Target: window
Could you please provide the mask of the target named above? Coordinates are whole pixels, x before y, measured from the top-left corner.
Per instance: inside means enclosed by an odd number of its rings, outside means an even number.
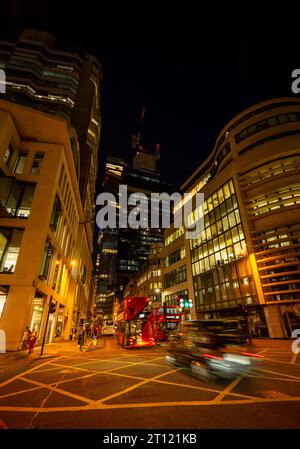
[[[1,319],[1,318],[4,308],[7,298],[9,287],[7,286],[1,285],[0,288],[0,321]]]
[[[8,216],[9,213],[11,215],[9,216],[26,218],[30,215],[31,206],[35,190],[35,184],[26,184],[18,182],[15,178],[11,177],[0,177],[0,197],[1,205],[3,209],[1,214],[6,214],[3,216]]]
[[[187,278],[186,275],[186,267],[182,266],[168,273],[164,276],[164,287],[167,288],[171,287],[180,283],[185,282]]]
[[[57,279],[59,271],[60,263],[60,259],[58,259],[56,260],[54,276],[53,278],[52,289],[55,290],[57,282]]]
[[[34,175],[38,175],[40,172],[41,167],[44,156],[44,154],[37,154],[39,153],[35,154],[34,160],[32,166],[31,171],[30,173]]]
[[[49,279],[49,275],[52,262],[53,254],[53,248],[52,244],[48,241],[47,240],[45,247],[44,253],[41,266],[41,277],[48,280]]]
[[[15,229],[2,229],[0,232],[0,257],[1,255],[0,264],[0,272],[10,273],[14,273],[20,249],[23,234],[23,230]]]
[[[23,186],[22,193],[17,211],[16,216],[24,218],[26,218],[29,216],[33,199],[35,190],[35,185],[31,184],[28,184]]]
[[[27,152],[20,152],[17,159],[14,170],[15,175],[16,174],[22,174],[23,172],[23,171],[27,157]]]
[[[55,229],[53,230],[56,230],[57,229],[60,221],[61,213],[61,203],[59,198],[57,194],[56,196],[52,212],[52,214],[50,222],[50,227]]]
[[[3,160],[4,164],[8,167],[10,163],[14,152],[13,148],[9,143],[9,145],[5,153]]]

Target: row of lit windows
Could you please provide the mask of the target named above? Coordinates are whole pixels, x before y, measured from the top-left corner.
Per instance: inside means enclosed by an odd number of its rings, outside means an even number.
[[[248,113],[243,115],[237,120],[229,127],[226,130],[219,140],[217,147],[218,148],[221,146],[224,141],[228,138],[229,132],[250,118],[262,113],[276,108],[280,108],[290,106],[299,106],[299,102],[293,101],[290,101],[286,102],[272,102],[272,103],[255,109]]]
[[[244,240],[244,235],[241,223],[231,229],[209,241],[204,243],[200,246],[194,247],[191,251],[191,255],[192,261],[194,261],[213,254],[225,249],[226,247],[230,247],[236,243],[240,241]]]
[[[178,298],[182,297],[184,296],[189,297],[189,293],[188,289],[183,290],[179,291],[178,292],[167,295],[165,295],[164,300],[166,305],[171,306],[169,305],[173,305],[177,306],[178,304]]]
[[[7,81],[6,84],[11,86],[14,89],[23,90],[29,93],[30,93],[30,95],[36,99],[41,99],[64,103],[65,104],[69,107],[73,108],[75,103],[72,98],[68,97],[70,96],[65,96],[57,95],[53,93],[48,93],[48,95],[44,95],[36,93],[36,90],[31,87],[30,85],[21,83]]]
[[[297,226],[290,226],[289,228],[285,227],[284,228],[272,229],[263,233],[259,233],[259,240],[255,239],[257,242],[254,246],[258,252],[278,247],[277,245],[284,246],[286,243],[291,244],[300,243],[300,228],[297,228]]]
[[[1,216],[9,216],[22,218],[26,218],[30,215],[32,203],[34,197],[36,185],[31,183],[24,183],[10,176],[2,176],[0,179],[0,200]]]
[[[204,289],[199,290],[195,290],[195,297],[196,309],[197,311],[206,310],[213,310],[219,308],[232,307],[236,307],[242,302],[251,305],[255,301],[256,295],[254,291],[254,287],[248,286],[245,288],[239,288],[236,282],[232,283],[227,282],[222,284],[216,285],[208,291]]]
[[[211,220],[212,214],[209,215],[207,219],[206,215],[210,212],[215,212],[217,219],[224,215],[228,211],[228,207],[235,208],[236,204],[235,193],[233,182],[231,179],[221,187],[204,201],[203,205],[199,205],[199,207],[195,209],[189,214],[188,219],[188,226],[190,227],[204,215],[206,225]],[[234,200],[234,205],[232,206],[230,198]],[[220,206],[220,209],[217,207]]]
[[[165,268],[181,260],[186,256],[185,249],[183,246],[182,248],[178,249],[167,256],[164,260],[164,266]]]
[[[210,161],[211,167],[211,171],[204,176],[196,185],[192,190],[185,194],[184,198],[174,207],[174,214],[185,205],[192,197],[196,195],[196,193],[203,189],[206,184],[215,176],[217,168],[225,157],[229,154],[231,150],[228,142],[220,152],[216,158]],[[205,170],[206,171],[208,170],[208,166]]]
[[[186,281],[187,277],[186,266],[182,266],[164,275],[164,288],[168,288]]]
[[[15,174],[23,174],[24,167],[27,159],[28,153],[27,151],[20,151],[17,156],[13,166],[12,171]],[[44,154],[39,152],[40,153],[35,153],[32,165],[29,174],[34,175],[39,175],[41,168],[44,156]],[[13,159],[14,153],[14,149],[10,143],[4,155],[3,161],[6,167],[10,168],[10,165]]]
[[[235,136],[236,143],[239,143],[249,137],[265,129],[284,124],[294,122],[300,121],[300,113],[294,112],[293,113],[277,115],[264,120],[262,120],[246,128]]]
[[[214,308],[232,306],[236,306],[239,302],[251,304],[253,299],[256,295],[256,291],[254,282],[252,276],[241,274],[241,266],[238,264],[244,264],[243,260],[236,263],[224,266],[218,270],[215,270],[209,273],[201,274],[194,277],[195,299],[197,311],[205,308],[205,304],[209,306],[208,308]],[[242,270],[243,272],[246,266]]]
[[[205,228],[200,238],[190,240],[192,267],[193,276],[212,270],[217,267],[236,259],[244,255],[246,251],[246,245],[239,212],[233,185],[232,180],[230,180],[208,198],[206,203],[210,205],[211,210],[206,209],[204,220]]]
[[[184,234],[184,229],[185,228],[181,227],[177,229],[176,230],[176,231],[171,234],[166,238],[164,242],[165,246],[167,246],[173,242],[178,238]]]
[[[153,278],[151,277],[156,277],[161,276],[161,271],[159,268],[158,270],[154,270],[149,272],[148,275],[148,279]]]
[[[102,251],[102,253],[107,254],[117,254],[118,252],[118,250],[114,249],[103,248]]]
[[[190,239],[190,244],[191,250],[201,245],[210,240],[215,238],[221,234],[226,234],[231,229],[235,227],[241,223],[241,219],[240,214],[238,208],[237,208],[231,212],[227,213],[227,215],[221,219],[215,222],[209,223],[208,220],[205,223],[205,228],[199,237],[194,239]],[[229,240],[229,237],[226,237],[226,240]],[[238,232],[241,234],[241,231]],[[235,237],[235,235],[232,236]]]
[[[289,172],[300,169],[300,159],[295,159],[295,157],[290,158],[285,158],[280,160],[273,163],[273,165],[267,166],[265,165],[261,168],[259,167],[252,171],[242,177],[242,181],[243,185],[248,186],[255,183],[279,174]]]
[[[241,240],[241,241],[235,244],[213,254],[209,256],[205,257],[201,254],[201,259],[192,263],[192,270],[194,276],[200,273],[212,270],[224,264],[228,263],[241,257],[245,254],[246,250],[246,245],[245,240]]]
[[[300,184],[298,184],[293,187],[284,189],[279,191],[270,193],[262,197],[252,200],[251,208],[252,216],[256,216],[282,207],[286,207],[291,206],[296,204],[300,204]]]
[[[162,284],[159,280],[158,282],[151,282],[150,285],[150,290],[157,289],[158,289],[162,288]]]

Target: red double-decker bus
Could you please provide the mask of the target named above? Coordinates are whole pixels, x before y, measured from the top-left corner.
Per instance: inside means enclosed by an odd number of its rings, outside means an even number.
[[[144,297],[128,297],[123,300],[118,310],[116,323],[117,325],[116,335],[117,333],[117,342],[125,348],[133,348],[147,346],[155,346],[155,342],[153,328],[153,323],[150,310],[148,304],[151,299]]]
[[[153,308],[155,309],[152,312],[152,317],[154,332],[155,341],[166,341],[169,334],[177,331],[179,326],[182,321],[182,314],[177,306],[161,306]]]

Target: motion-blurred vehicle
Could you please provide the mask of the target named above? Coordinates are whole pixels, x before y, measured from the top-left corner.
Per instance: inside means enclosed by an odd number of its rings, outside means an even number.
[[[241,326],[238,320],[226,320],[218,319],[216,320],[197,320],[187,321],[183,323],[178,333],[171,336],[168,341],[167,348],[168,352],[167,359],[172,364],[188,366],[195,377],[210,379],[223,378],[232,378],[250,368],[251,364],[263,356],[252,352],[247,340],[247,335]]]
[[[115,334],[114,323],[114,322],[110,320],[107,320],[103,322],[102,333],[103,336],[111,336]]]

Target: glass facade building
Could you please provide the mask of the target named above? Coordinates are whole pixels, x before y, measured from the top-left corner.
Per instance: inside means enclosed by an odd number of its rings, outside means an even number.
[[[192,199],[197,192],[204,193],[204,204],[189,215],[189,226],[202,216],[204,225],[201,234],[192,240],[185,240],[186,250],[190,257],[196,313],[199,318],[235,317],[245,319],[241,306],[247,305],[249,313],[248,318],[253,336],[291,337],[292,331],[300,326],[300,120],[300,100],[292,97],[267,101],[252,107],[241,113],[226,125],[217,139],[214,149],[209,157],[182,186],[182,190]]]

